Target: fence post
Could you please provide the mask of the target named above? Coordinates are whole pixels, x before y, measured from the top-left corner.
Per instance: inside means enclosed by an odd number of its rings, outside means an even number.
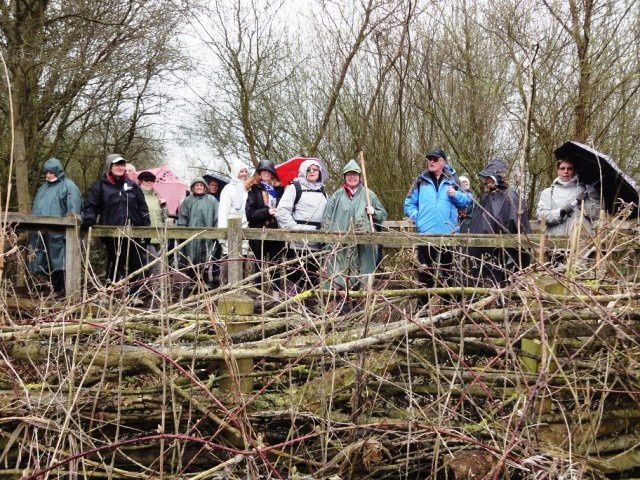
[[[242,219],[236,218],[228,220],[227,237],[228,259],[228,284],[234,284],[242,280],[243,276],[243,268],[242,245],[243,238],[242,231]]]
[[[82,254],[80,246],[80,240],[78,232],[77,216],[74,213],[67,216],[76,220],[75,225],[65,227],[65,290],[67,299],[72,300],[77,300],[81,291],[82,279],[82,265],[81,267]]]

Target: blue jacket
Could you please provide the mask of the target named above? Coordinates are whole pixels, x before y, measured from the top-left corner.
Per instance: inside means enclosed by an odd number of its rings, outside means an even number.
[[[418,178],[412,187],[404,202],[404,213],[415,223],[417,232],[435,234],[450,234],[458,231],[458,209],[467,208],[472,202],[471,195],[457,190],[454,196],[450,197],[447,192],[449,186],[457,186],[454,179],[445,177],[437,190],[433,181],[427,172],[423,172]]]

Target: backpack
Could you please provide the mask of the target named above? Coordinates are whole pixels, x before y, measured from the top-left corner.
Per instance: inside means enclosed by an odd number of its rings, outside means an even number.
[[[327,196],[325,190],[324,185],[318,190],[303,189],[301,185],[298,180],[293,180],[292,183],[294,186],[296,192],[293,204],[292,212],[295,211],[296,206],[300,199],[303,192],[321,193],[326,199]]]

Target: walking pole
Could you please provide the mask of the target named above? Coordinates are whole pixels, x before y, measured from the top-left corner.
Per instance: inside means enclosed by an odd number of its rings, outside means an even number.
[[[368,208],[371,204],[368,186],[366,171],[365,167],[364,154],[362,149],[358,149],[357,152],[360,165],[362,172],[363,186],[364,184],[366,204]],[[373,215],[367,215],[369,216],[371,232],[375,232],[375,228],[374,224]]]

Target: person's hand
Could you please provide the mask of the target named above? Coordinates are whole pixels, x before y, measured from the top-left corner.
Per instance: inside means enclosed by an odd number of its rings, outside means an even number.
[[[366,214],[372,216],[375,214],[375,210],[373,206],[367,205],[365,208],[365,210]]]
[[[587,193],[586,190],[583,189],[577,194],[576,199],[577,205],[581,205],[587,197]]]
[[[269,215],[274,216],[275,216],[275,214],[276,210],[273,208],[269,208]]]
[[[561,218],[563,218],[569,215],[572,211],[573,210],[571,206],[568,205],[560,209],[560,214]]]
[[[454,187],[453,186],[449,186],[447,189],[447,194],[451,197],[455,196],[456,191]]]
[[[91,227],[95,225],[95,221],[93,220],[88,219],[82,222],[80,227],[82,232],[87,232]]]

